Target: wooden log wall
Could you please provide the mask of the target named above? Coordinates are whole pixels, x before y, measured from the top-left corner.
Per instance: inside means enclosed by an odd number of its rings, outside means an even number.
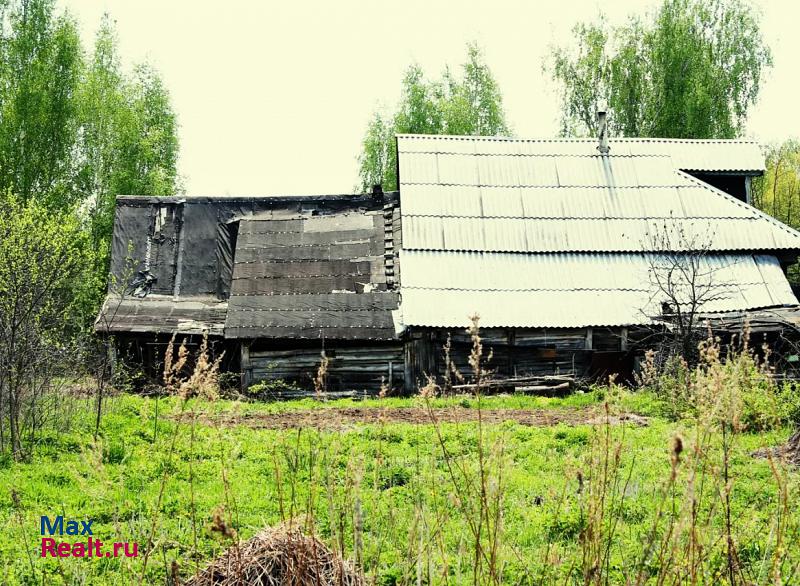
[[[327,392],[333,395],[377,395],[383,384],[398,393],[403,388],[404,366],[403,347],[401,343],[345,345],[326,342],[325,355],[329,359],[326,380]],[[321,363],[322,351],[320,347],[292,349],[268,348],[258,348],[254,346],[249,349],[249,376],[252,382],[281,380],[299,388],[297,393],[287,391],[286,396],[307,396],[314,391],[313,380]]]
[[[588,375],[591,370],[593,356],[598,353],[621,353],[621,329],[598,328],[552,329],[507,329],[493,328],[480,331],[484,365],[496,377],[517,377],[553,375],[570,375],[580,378]],[[467,381],[474,374],[468,360],[473,347],[469,334],[464,330],[451,331],[437,330],[413,331],[407,338],[405,349],[406,361],[407,391],[413,391],[428,374],[434,375],[442,382],[448,374],[444,348],[450,336],[450,361]]]

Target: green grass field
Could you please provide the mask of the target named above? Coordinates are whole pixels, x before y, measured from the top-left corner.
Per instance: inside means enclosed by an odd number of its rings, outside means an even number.
[[[499,578],[509,584],[585,583],[580,535],[592,513],[586,493],[605,434],[618,444],[619,498],[609,497],[614,520],[607,561],[609,574],[621,583],[643,559],[643,550],[661,502],[675,503],[676,490],[666,501],[662,491],[671,473],[670,447],[677,434],[688,444],[693,432],[689,423],[674,423],[660,417],[658,406],[649,395],[624,393],[613,398],[612,411],[638,413],[650,417],[647,427],[626,423],[609,426],[583,423],[530,426],[510,421],[480,426],[476,423],[393,423],[392,410],[425,406],[421,398],[320,402],[312,400],[265,404],[191,400],[178,420],[179,401],[173,398],[156,400],[124,395],[109,399],[98,442],[92,440],[92,403],[75,398],[76,410],[61,432],[46,432],[29,463],[0,462],[0,581],[4,584],[100,584],[167,583],[170,565],[176,559],[184,580],[232,543],[210,529],[215,511],[220,512],[245,540],[262,528],[292,518],[316,531],[327,544],[360,561],[370,582],[380,584],[473,583],[475,536],[468,530],[482,458],[485,463],[489,500],[487,523],[498,531],[486,538],[497,542]],[[738,434],[730,453],[731,507],[740,564],[756,583],[770,583],[769,561],[780,492],[768,460],[751,458],[752,450],[785,442],[789,428],[763,434]],[[137,542],[138,558],[41,559],[40,516],[93,521],[93,536],[105,542]],[[435,408],[544,410],[556,414],[567,412],[603,417],[603,392],[592,392],[561,398],[513,397],[433,399]],[[375,408],[385,409],[385,419],[365,425],[349,422],[327,428],[277,429],[253,427],[259,416],[326,409]],[[725,570],[724,557],[715,552],[700,583],[713,583]],[[800,511],[793,506],[784,520],[787,539],[797,539]],[[713,509],[720,495],[707,494],[710,524],[716,527],[723,519]],[[788,496],[797,503],[798,473],[786,472]],[[790,573],[800,552],[789,552],[781,569],[790,585]],[[145,566],[143,551],[150,542],[150,552]],[[65,535],[64,540],[79,541],[85,538]]]

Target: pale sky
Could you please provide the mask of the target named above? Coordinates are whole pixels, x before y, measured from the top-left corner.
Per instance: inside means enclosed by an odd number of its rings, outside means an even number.
[[[401,77],[409,63],[418,62],[430,76],[438,76],[447,64],[457,68],[464,60],[466,42],[477,40],[502,90],[507,117],[517,137],[549,137],[557,133],[558,105],[552,84],[541,70],[549,45],[567,42],[574,22],[594,17],[601,7],[612,23],[621,23],[631,13],[654,7],[653,0],[598,1],[593,0],[523,1],[365,1],[273,2],[250,0],[59,0],[79,21],[86,46],[90,46],[103,12],[109,12],[116,22],[122,58],[126,66],[146,60],[158,68],[171,94],[180,125],[180,168],[188,194],[306,194],[351,193],[357,182],[357,156],[365,128],[376,107],[392,108],[399,98]],[[765,35],[773,51],[774,63],[749,122],[748,135],[765,142],[800,136],[800,117],[797,106],[800,3],[787,0],[755,0]]]

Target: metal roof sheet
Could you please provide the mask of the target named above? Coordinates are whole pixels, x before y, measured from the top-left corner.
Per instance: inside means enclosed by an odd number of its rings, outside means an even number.
[[[663,256],[647,254],[531,254],[423,252],[402,252],[403,279],[401,313],[404,326],[439,327],[460,327],[468,325],[468,315],[479,313],[482,327],[570,327],[635,325],[646,323],[660,311],[661,295],[653,275],[666,260]],[[797,303],[775,257],[767,255],[709,255],[703,258],[697,274],[714,292],[700,310],[710,312],[744,310]]]
[[[666,250],[697,250],[720,251],[751,250],[795,250],[800,248],[800,235],[789,229],[765,225],[755,218],[704,218],[683,220],[670,218],[554,218],[550,219],[446,217],[428,216],[403,216],[403,250],[489,251],[510,252],[631,252]]]
[[[483,155],[460,153],[400,152],[403,247],[409,249],[431,249],[533,252],[542,251],[636,251],[654,249],[650,242],[666,230],[670,236],[663,239],[677,250],[700,245],[714,251],[800,249],[800,234],[741,201],[675,168],[669,156],[553,156]],[[475,149],[496,143],[475,137]],[[472,139],[458,139],[454,143],[463,147]]]
[[[730,201],[716,197],[708,197],[703,186],[688,183],[680,186],[644,187],[619,187],[614,189],[585,187],[569,187],[557,188],[431,185],[404,185],[402,213],[406,216],[489,217],[550,219],[577,218],[742,218],[754,217],[751,210],[743,205],[730,205]]]
[[[657,287],[653,284],[654,264],[670,257],[657,253],[688,251],[729,252],[704,256],[701,272],[722,284],[702,308],[709,312],[751,309],[797,303],[775,257],[729,253],[737,251],[800,250],[800,233],[680,170],[687,169],[711,171],[764,169],[763,155],[756,143],[741,141],[612,140],[611,156],[598,155],[595,140],[516,140],[503,138],[398,136],[403,239],[401,295],[402,322],[407,326],[462,327],[471,313],[479,312],[484,327],[576,327],[644,324],[661,310]]]
[[[671,158],[664,156],[631,157],[594,155],[590,156],[495,156],[443,153],[400,153],[400,176],[402,185],[453,185],[511,187],[529,186],[536,187],[609,187],[672,186],[685,185],[686,181],[677,174]]]
[[[760,173],[765,170],[765,158],[760,146],[756,141],[742,140],[703,140],[648,138],[613,138],[609,140],[611,155],[623,157],[652,156],[670,156],[676,169],[713,172],[740,171]],[[597,154],[597,140],[592,138],[586,139],[519,139],[499,137],[432,136],[425,135],[397,135],[399,153],[452,153],[490,155],[518,155],[539,157],[556,156],[588,156]]]

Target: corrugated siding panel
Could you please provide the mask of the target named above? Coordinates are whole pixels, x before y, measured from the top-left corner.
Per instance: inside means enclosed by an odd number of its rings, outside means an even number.
[[[440,290],[404,289],[402,304],[402,319],[405,326],[434,327],[468,327],[470,315],[479,314],[481,327],[571,327],[632,325],[646,322],[644,315],[630,309],[646,306],[648,299],[643,292],[571,291],[505,291],[483,292],[456,290]]]
[[[403,252],[404,280],[401,309],[405,326],[458,327],[468,324],[468,316],[476,312],[480,314],[482,327],[562,327],[615,326],[647,323],[650,316],[658,315],[663,295],[651,274],[667,264],[667,259],[653,255],[587,254],[523,255],[490,253]],[[700,286],[707,288],[709,300],[700,310],[709,312],[732,311],[798,303],[774,256],[715,255],[705,257],[697,273]]]
[[[428,154],[419,154],[407,153],[399,158],[399,167],[400,177],[407,178],[414,178],[414,183],[425,184],[434,184],[439,182],[437,161],[436,156],[432,156]]]

